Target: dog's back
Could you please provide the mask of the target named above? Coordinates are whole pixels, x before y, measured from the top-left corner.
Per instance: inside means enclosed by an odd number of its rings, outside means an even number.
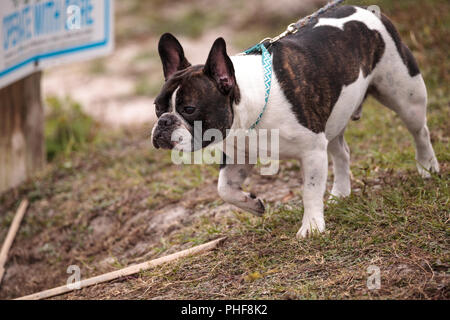
[[[273,54],[274,69],[280,82],[281,87],[293,110],[300,124],[317,133],[326,131],[329,120],[339,103],[345,87],[358,83],[356,90],[361,93],[344,102],[354,104],[353,108],[345,105],[345,110],[337,110],[340,123],[347,122],[354,113],[357,119],[361,112],[360,106],[369,92],[382,99],[381,95],[388,96],[393,95],[392,84],[396,83],[400,87],[407,87],[417,93],[422,99],[426,99],[426,91],[422,80],[413,80],[420,73],[416,62],[409,49],[401,40],[397,31],[390,20],[384,15],[379,16],[364,8],[349,6],[341,6],[327,12],[294,34],[287,36],[272,44],[269,49]],[[331,132],[327,133],[327,137],[333,138],[344,128],[331,126]],[[409,97],[401,97],[402,101]]]

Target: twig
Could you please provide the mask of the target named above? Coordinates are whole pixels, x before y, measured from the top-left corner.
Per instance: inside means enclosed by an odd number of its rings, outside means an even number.
[[[17,210],[14,218],[12,222],[0,252],[0,285],[5,271],[4,265],[5,266],[8,255],[9,250],[14,240],[16,234],[20,225],[22,219],[26,211],[28,204],[28,200],[24,198],[21,202]]]
[[[215,248],[227,238],[223,237],[207,243],[172,254],[159,258],[131,266],[115,271],[83,280],[80,281],[80,289],[86,287],[109,281],[141,272],[162,264],[173,261],[180,258],[204,252],[211,250]],[[15,300],[36,300],[43,299],[63,294],[74,290],[76,289],[70,288],[66,285],[58,287],[33,294],[18,298]]]

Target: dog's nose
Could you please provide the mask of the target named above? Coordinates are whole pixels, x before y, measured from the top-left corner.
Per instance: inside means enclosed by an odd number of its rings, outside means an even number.
[[[162,126],[167,127],[171,125],[172,125],[173,121],[170,117],[164,117],[166,118],[162,118],[159,120],[159,124]]]

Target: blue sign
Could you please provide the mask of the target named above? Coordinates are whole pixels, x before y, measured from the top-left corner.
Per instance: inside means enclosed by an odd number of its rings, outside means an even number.
[[[91,58],[110,53],[113,48],[113,0],[1,0],[0,5],[0,88],[5,86],[31,73],[53,65]]]

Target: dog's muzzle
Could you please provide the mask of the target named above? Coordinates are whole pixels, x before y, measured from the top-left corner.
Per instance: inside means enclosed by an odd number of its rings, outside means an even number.
[[[180,127],[181,123],[179,119],[173,114],[165,113],[160,117],[152,131],[152,142],[155,148],[172,149],[177,142],[172,141],[172,134],[174,130]]]

